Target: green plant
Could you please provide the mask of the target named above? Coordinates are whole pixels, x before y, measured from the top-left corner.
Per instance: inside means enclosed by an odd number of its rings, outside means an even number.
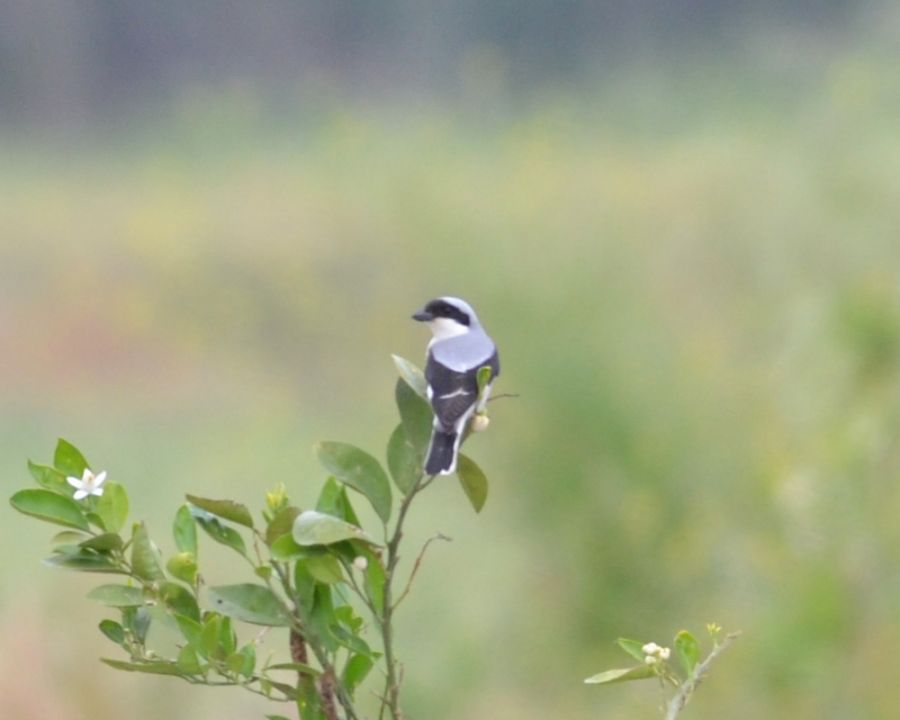
[[[710,623],[706,626],[713,646],[706,658],[701,661],[701,651],[699,642],[688,630],[682,630],[674,636],[673,644],[678,661],[678,666],[670,662],[671,648],[660,646],[653,642],[643,643],[632,639],[620,638],[617,642],[620,648],[640,663],[634,666],[605,671],[584,680],[588,684],[605,684],[654,678],[658,680],[663,696],[661,707],[665,720],[674,720],[691,698],[695,690],[705,678],[711,665],[731,644],[741,633],[735,632],[722,636],[722,629],[717,623]],[[675,689],[671,697],[666,693],[669,686]]]
[[[22,489],[11,497],[11,505],[21,513],[65,528],[53,538],[54,549],[46,564],[66,569],[104,574],[117,579],[94,588],[88,595],[117,615],[102,621],[98,629],[125,652],[125,658],[102,658],[105,664],[119,670],[176,677],[193,684],[238,686],[276,701],[295,704],[301,720],[359,720],[356,698],[359,687],[376,666],[384,672],[377,717],[401,718],[401,674],[394,645],[394,615],[406,597],[426,549],[434,537],[423,545],[403,581],[400,576],[400,553],[406,519],[413,502],[436,478],[423,475],[423,461],[430,437],[431,410],[425,398],[422,372],[408,361],[394,357],[400,374],[394,393],[401,420],[387,441],[387,473],[375,457],[345,442],[319,442],[315,451],[328,474],[314,508],[302,509],[292,504],[282,484],[268,492],[259,518],[240,502],[187,495],[173,522],[174,553],[163,554],[143,521],[129,524],[129,499],[124,485],[107,481],[106,472],[94,473],[84,455],[71,443],[59,439],[51,465],[27,464],[37,487]],[[235,553],[247,567],[252,581],[208,586],[202,570],[198,526],[208,538]],[[286,634],[287,662],[259,659],[260,634],[238,640],[240,623],[280,629]],[[472,459],[461,455],[457,477],[476,511],[483,507],[488,489],[486,476]],[[177,652],[167,655],[153,648],[148,632],[153,625],[167,625],[177,633]],[[373,531],[363,529],[347,488],[366,497],[379,521]],[[380,649],[373,648],[368,629],[380,636]]]

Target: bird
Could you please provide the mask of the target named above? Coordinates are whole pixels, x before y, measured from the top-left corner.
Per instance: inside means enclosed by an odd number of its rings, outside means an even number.
[[[456,470],[459,447],[468,422],[474,413],[483,411],[489,395],[492,382],[500,373],[498,352],[492,339],[484,330],[471,306],[463,300],[455,297],[443,296],[430,301],[411,318],[428,324],[433,336],[427,347],[427,359],[424,373],[427,385],[426,394],[434,413],[432,434],[425,462],[425,473],[431,476],[453,474]],[[491,371],[489,379],[479,398],[478,373],[482,367],[489,367]]]

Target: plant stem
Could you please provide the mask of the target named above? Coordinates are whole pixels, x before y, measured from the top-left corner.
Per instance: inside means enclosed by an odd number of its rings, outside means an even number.
[[[434,480],[435,476],[423,476],[419,477],[403,500],[400,506],[394,531],[387,544],[386,576],[383,594],[383,610],[380,621],[386,670],[386,687],[378,720],[383,718],[386,706],[393,720],[402,720],[402,712],[399,706],[399,697],[400,685],[393,645],[393,612],[395,608],[393,598],[393,583],[399,558],[398,552],[400,540],[402,539],[404,522],[411,504],[416,495],[423,490]]]
[[[741,632],[735,632],[727,635],[721,642],[717,644],[703,662],[697,665],[690,677],[683,683],[668,704],[664,720],[674,720],[686,705],[695,690],[703,681],[711,665],[717,658],[724,651],[740,636]]]

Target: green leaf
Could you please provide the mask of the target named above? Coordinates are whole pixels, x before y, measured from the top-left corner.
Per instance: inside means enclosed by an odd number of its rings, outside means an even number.
[[[52,544],[77,544],[91,537],[82,532],[66,530],[55,534],[51,540]]]
[[[226,662],[230,670],[247,678],[252,677],[256,663],[256,656],[255,647],[251,644],[246,644],[239,651],[230,655]]]
[[[252,529],[254,525],[252,517],[246,506],[228,499],[218,500],[203,498],[189,494],[185,497],[190,503],[220,518],[231,521]]]
[[[159,594],[159,598],[165,605],[168,609],[176,615],[199,621],[200,617],[200,613],[197,602],[192,593],[181,585],[171,582],[164,582],[160,588]]]
[[[430,442],[433,423],[433,412],[429,403],[419,395],[404,381],[398,380],[395,387],[395,398],[401,419],[409,440],[420,457],[424,461]]]
[[[295,592],[294,597],[302,609],[307,613],[311,613],[314,605],[315,595],[315,591],[318,584],[312,577],[305,565],[304,560],[298,560],[294,565],[294,584]]]
[[[645,665],[642,665],[630,668],[609,670],[590,677],[583,681],[587,684],[606,684],[633,680],[637,680],[655,677],[656,674],[652,666]]]
[[[318,443],[316,447],[318,457],[323,466],[339,480],[360,492],[368,498],[376,512],[385,523],[389,520],[391,512],[391,492],[390,483],[381,465],[374,457],[350,444],[326,441]]]
[[[28,463],[28,469],[34,480],[41,486],[46,489],[69,496],[71,496],[73,489],[66,481],[66,476],[61,472],[54,468],[37,464],[29,460]]]
[[[85,508],[85,516],[90,524],[96,527],[106,533],[106,527],[101,517],[96,513]],[[88,499],[88,503],[93,503],[92,499]]]
[[[362,548],[361,552],[367,561],[367,565],[364,576],[364,588],[369,599],[379,613],[383,612],[384,606],[384,588],[386,581],[386,573],[381,559],[378,554],[369,549]]]
[[[176,666],[180,673],[187,675],[198,675],[203,671],[203,667],[199,659],[196,649],[190,645],[186,645],[181,650],[176,661]]]
[[[340,645],[356,653],[372,656],[372,652],[363,639],[340,625],[334,624],[330,629],[332,634]]]
[[[219,613],[214,612],[206,614],[202,627],[199,641],[197,644],[198,649],[204,657],[212,659],[221,659],[221,654],[219,644],[219,630],[221,622],[223,618]]]
[[[223,525],[216,517],[204,510],[195,506],[190,506],[190,511],[195,520],[212,539],[219,543],[229,547],[241,554],[246,556],[246,547],[242,536],[234,529],[228,526]]]
[[[131,631],[139,643],[144,643],[151,624],[152,618],[149,608],[145,606],[137,608],[133,607],[121,608],[123,623],[124,626]]]
[[[106,555],[86,550],[74,553],[64,553],[51,556],[43,561],[47,566],[58,567],[77,571],[120,574],[127,574],[121,567]]]
[[[314,510],[340,518],[352,524],[359,526],[360,522],[350,502],[346,487],[342,485],[333,477],[329,477],[323,485]]]
[[[685,630],[681,630],[675,637],[674,642],[675,650],[689,678],[693,673],[694,669],[698,662],[700,657],[700,650],[699,643],[691,633]]]
[[[282,535],[270,546],[271,555],[273,559],[283,562],[308,557],[310,548],[298,545],[291,535]]]
[[[100,518],[106,530],[113,533],[119,533],[124,526],[129,510],[129,504],[127,494],[123,486],[116,483],[105,483],[103,487],[104,493],[98,499],[95,506],[95,511]]]
[[[312,666],[301,663],[291,662],[279,663],[266,666],[265,670],[287,670],[308,675],[315,677],[321,675],[322,671]]]
[[[175,613],[173,616],[182,634],[188,643],[202,650],[202,640],[203,626],[196,620]]]
[[[267,528],[265,537],[267,545],[272,546],[281,536],[290,535],[294,521],[300,513],[300,508],[289,506],[284,508],[275,515],[269,523]]]
[[[389,440],[387,448],[387,463],[392,479],[399,490],[406,496],[421,476],[422,472],[422,457],[413,446],[409,439],[403,423],[397,425]]]
[[[322,554],[312,555],[307,558],[305,563],[308,570],[315,580],[328,584],[333,584],[343,581],[344,577],[341,564],[335,556],[328,553],[320,553]]]
[[[336,620],[334,613],[334,607],[331,586],[314,583],[314,598],[310,620],[313,630],[326,649],[330,652],[335,652],[338,647],[338,642],[332,632],[332,627]]]
[[[160,661],[144,662],[129,662],[106,658],[101,658],[102,662],[113,668],[125,671],[160,675],[179,676],[183,676],[184,673],[177,667],[176,663]]]
[[[118,607],[141,606],[145,603],[143,592],[141,588],[114,584],[107,584],[96,587],[88,593],[87,597],[110,607]]]
[[[106,619],[99,623],[99,629],[106,637],[119,646],[124,646],[125,642],[125,634],[124,629],[121,624],[112,620]]]
[[[54,467],[64,475],[82,478],[84,470],[90,466],[79,450],[73,445],[60,437],[57,444],[54,455]]]
[[[342,673],[343,683],[347,690],[352,696],[356,689],[369,673],[374,665],[374,661],[369,655],[358,653],[351,656]]]
[[[644,643],[636,640],[624,638],[619,638],[616,642],[619,646],[621,648],[633,658],[640,662],[644,662],[645,654],[642,650]]]
[[[423,373],[416,365],[405,359],[397,355],[392,354],[391,357],[400,376],[418,395],[424,399],[427,398],[427,383]]]
[[[173,556],[167,563],[166,568],[171,575],[176,578],[191,585],[195,583],[198,571],[198,566],[195,556],[190,552],[182,552]]]
[[[121,537],[114,533],[106,533],[92,537],[79,543],[79,547],[96,550],[100,552],[116,551],[121,550],[123,546],[123,542]]]
[[[236,649],[237,639],[233,627],[232,618],[225,616],[221,618],[219,625],[218,642],[225,656],[232,654]]]
[[[90,528],[82,508],[77,502],[70,498],[45,489],[25,489],[17,492],[9,499],[12,507],[24,514],[49,522],[86,531]]]
[[[164,580],[165,574],[162,568],[159,553],[151,541],[145,524],[142,522],[135,524],[132,536],[131,553],[131,562],[132,570],[137,577],[150,582]]]
[[[344,521],[339,518],[316,511],[304,511],[295,520],[292,532],[294,541],[301,546],[328,545],[350,539],[363,541],[375,544],[373,540],[360,528]]]
[[[460,453],[457,462],[457,475],[464,491],[476,512],[480,512],[486,502],[488,491],[488,482],[486,476],[476,463],[469,457]]]
[[[253,584],[237,584],[209,588],[210,603],[222,614],[247,623],[270,626],[290,626],[291,618],[283,608],[276,596],[266,587]]]
[[[486,365],[479,368],[476,377],[478,392],[478,396],[480,399],[483,395],[485,387],[490,383],[493,374],[491,366]]]
[[[196,525],[194,518],[188,505],[182,505],[176,513],[173,525],[173,534],[176,545],[179,551],[183,553],[191,553],[195,558],[198,552]]]

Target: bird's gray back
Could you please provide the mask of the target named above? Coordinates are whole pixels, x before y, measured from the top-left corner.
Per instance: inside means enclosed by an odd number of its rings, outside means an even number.
[[[435,360],[445,366],[457,372],[464,372],[491,358],[495,351],[494,343],[488,335],[480,328],[475,328],[464,334],[433,343],[430,349]]]

